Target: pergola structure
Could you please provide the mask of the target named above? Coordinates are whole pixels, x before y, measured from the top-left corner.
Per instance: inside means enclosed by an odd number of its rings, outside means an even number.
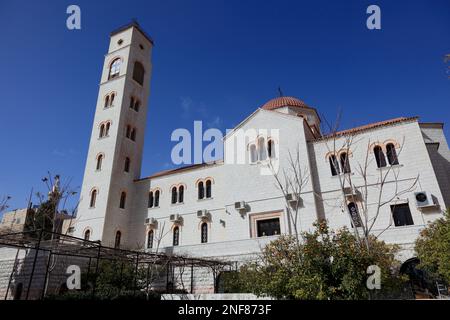
[[[41,293],[41,299],[45,298],[46,292],[46,285],[50,270],[50,261],[53,257],[58,256],[88,259],[87,274],[93,276],[95,280],[99,271],[99,263],[103,260],[115,261],[133,263],[135,267],[134,272],[134,292],[138,291],[137,280],[138,269],[143,267],[157,266],[167,268],[166,289],[167,293],[171,291],[169,284],[169,268],[190,268],[191,275],[190,292],[193,293],[193,276],[195,268],[210,268],[211,270],[214,282],[214,292],[217,292],[218,286],[218,277],[220,272],[233,270],[234,263],[229,261],[224,261],[216,259],[210,259],[198,258],[160,252],[142,251],[113,248],[101,245],[100,241],[91,241],[63,234],[41,230],[32,230],[34,231],[16,232],[0,234],[0,246],[21,249],[29,249],[32,264],[28,279],[28,284],[25,299],[29,299],[29,293],[37,265],[38,257],[40,253],[45,253],[48,260],[45,267],[45,276]],[[6,300],[13,280],[15,275],[15,268],[13,268],[9,278],[8,286],[4,298]],[[95,297],[96,287],[96,281],[93,281],[92,288],[92,296]],[[147,275],[147,283],[150,282]]]

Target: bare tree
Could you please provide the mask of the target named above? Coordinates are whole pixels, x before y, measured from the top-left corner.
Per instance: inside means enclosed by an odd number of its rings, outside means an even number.
[[[269,167],[275,179],[276,186],[282,193],[286,206],[286,210],[288,218],[294,229],[294,234],[297,244],[300,244],[299,234],[300,230],[299,226],[300,220],[299,211],[302,206],[301,197],[302,192],[309,182],[309,173],[307,168],[302,166],[300,159],[300,153],[298,146],[293,156],[289,150],[288,165],[281,170],[276,170],[271,158],[269,160]]]
[[[9,208],[8,203],[8,201],[12,198],[9,196],[3,196],[0,201],[0,213],[1,213],[7,209]]]
[[[327,135],[326,145],[329,155],[334,157],[329,161],[335,172],[339,183],[339,190],[341,201],[341,205],[347,214],[354,231],[355,237],[370,250],[370,246],[369,237],[371,234],[378,237],[384,232],[392,226],[392,217],[389,223],[380,233],[376,234],[371,233],[380,215],[382,208],[391,203],[400,197],[414,190],[418,182],[419,175],[409,180],[406,186],[401,187],[399,178],[401,167],[393,165],[380,167],[376,175],[372,174],[371,168],[374,158],[371,154],[373,147],[373,143],[369,138],[365,144],[363,138],[357,140],[357,133],[353,132],[348,132],[340,135],[336,126],[327,125],[331,129],[331,133]],[[350,152],[354,152],[360,146],[365,149],[364,157],[361,161],[357,159],[353,160],[352,167],[356,169],[351,172],[349,160]],[[348,204],[352,203],[360,203],[360,210],[352,211]],[[404,138],[395,156],[398,157],[402,152],[405,140]],[[371,198],[375,198],[375,203],[370,203]],[[340,115],[335,123],[339,123]],[[345,157],[339,157],[343,152]],[[368,208],[371,204],[373,208]],[[390,186],[389,190],[385,187]]]

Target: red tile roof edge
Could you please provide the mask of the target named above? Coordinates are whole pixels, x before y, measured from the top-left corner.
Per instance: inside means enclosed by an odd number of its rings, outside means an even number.
[[[320,141],[335,137],[339,137],[350,134],[358,133],[384,126],[387,126],[403,122],[414,121],[418,120],[419,117],[415,116],[413,117],[401,117],[373,123],[357,127],[336,132],[336,133],[325,135],[312,142]]]

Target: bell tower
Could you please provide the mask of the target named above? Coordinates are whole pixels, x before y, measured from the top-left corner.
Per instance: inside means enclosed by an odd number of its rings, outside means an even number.
[[[104,246],[128,247],[127,242],[129,221],[132,214],[134,180],[140,176],[151,74],[151,56],[153,41],[141,28],[137,22],[133,22],[114,31],[110,35],[109,49],[104,61],[94,119],[75,225],[74,236],[91,240],[100,240]]]

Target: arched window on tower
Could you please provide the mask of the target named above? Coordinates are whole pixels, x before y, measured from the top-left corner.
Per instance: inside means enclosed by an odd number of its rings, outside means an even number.
[[[101,138],[105,136],[105,124],[102,124],[100,125],[99,138]]]
[[[178,195],[177,194],[177,188],[174,186],[172,189],[171,199],[171,203],[174,204],[177,202]]]
[[[104,108],[107,108],[109,106],[109,102],[110,98],[108,94],[105,98]]]
[[[179,227],[177,226],[176,225],[173,229],[173,246],[178,246],[179,244]]]
[[[101,170],[103,158],[104,158],[103,154],[99,154],[97,157],[96,170],[99,170],[97,171]]]
[[[342,171],[344,173],[349,173],[351,172],[349,160],[348,155],[348,153],[344,152],[340,154],[340,159]]]
[[[390,165],[398,165],[399,163],[396,151],[394,144],[390,143],[386,145],[386,150],[388,161]]]
[[[335,155],[331,155],[329,158],[331,172],[333,177],[340,174],[340,171],[339,164]]]
[[[211,198],[211,187],[212,185],[211,180],[207,180],[206,183],[206,198]]]
[[[384,153],[381,147],[382,146],[375,146],[373,150],[374,150],[375,157],[377,165],[378,168],[385,167],[386,167],[386,161]]]
[[[198,199],[203,199],[205,195],[204,185],[203,181],[200,181],[198,184]]]
[[[159,201],[160,191],[158,190],[155,191],[154,200],[154,205],[155,207],[159,207]]]
[[[134,97],[131,97],[130,99],[130,103],[129,108],[132,109],[134,108],[134,101],[135,101]]]
[[[129,172],[130,168],[130,158],[128,157],[126,157],[124,166],[124,170],[125,172]]]
[[[136,100],[134,105],[134,109],[137,113],[139,111],[140,105],[140,101],[138,100]]]
[[[94,208],[96,203],[97,193],[98,193],[97,189],[93,189],[91,192],[90,201],[90,208]]]
[[[120,70],[122,62],[120,58],[116,58],[111,64],[109,72],[108,80],[112,79],[120,75]]]
[[[112,106],[115,98],[115,93],[112,93],[111,96],[109,106]]]
[[[119,208],[121,209],[125,209],[126,201],[126,192],[122,192],[120,197],[120,201]]]
[[[184,199],[184,187],[185,186],[181,185],[178,190],[178,201],[179,203],[183,203]]]
[[[120,249],[121,239],[121,233],[122,232],[118,231],[116,233],[115,239],[115,243],[114,248],[118,249],[119,247]]]
[[[260,161],[262,161],[266,159],[267,157],[267,152],[265,143],[265,139],[262,137],[261,136],[258,140],[258,156]]]
[[[275,158],[275,144],[274,140],[270,139],[270,141],[269,139],[267,145],[268,155],[270,159]]]
[[[135,141],[136,137],[136,128],[132,128],[131,130],[130,139],[133,141]]]
[[[203,222],[201,225],[201,243],[207,243],[208,241],[208,226],[207,222]]]
[[[136,61],[134,65],[133,74],[133,79],[141,85],[143,85],[145,70],[143,66],[140,62]]]
[[[105,130],[104,135],[107,136],[109,135],[110,123],[111,122],[107,122],[105,126]]]
[[[153,191],[150,191],[149,193],[148,204],[148,208],[152,208],[154,205],[154,195]]]
[[[255,144],[251,144],[249,150],[250,148],[250,162],[252,163],[256,163],[258,158],[256,145]]]
[[[130,138],[131,136],[131,127],[132,126],[128,125],[126,127],[126,138]]]
[[[149,249],[153,248],[154,236],[154,232],[155,231],[151,230],[148,232],[147,241],[147,248]]]
[[[88,240],[90,240],[90,236],[91,232],[89,229],[87,229],[84,234],[84,240],[90,241]]]

